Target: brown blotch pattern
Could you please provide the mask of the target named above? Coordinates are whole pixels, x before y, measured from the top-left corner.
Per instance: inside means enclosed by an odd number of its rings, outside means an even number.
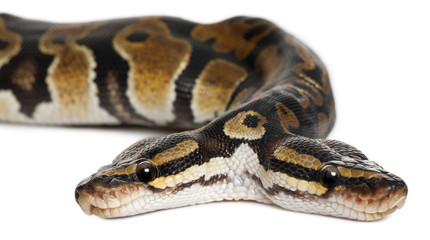
[[[263,137],[266,132],[266,130],[263,125],[267,122],[266,118],[259,113],[252,111],[248,111],[244,112],[241,112],[231,119],[226,122],[223,130],[226,135],[232,138],[238,139],[253,140],[259,139]],[[253,127],[249,127],[244,124],[244,122],[247,117],[257,117],[259,121],[258,120],[257,126]]]
[[[277,113],[280,119],[280,123],[283,129],[286,133],[290,133],[289,127],[295,128],[299,128],[300,127],[300,123],[297,117],[293,111],[285,106],[284,104],[278,102],[276,105]]]
[[[198,123],[202,123],[213,119],[217,116],[225,111],[232,94],[239,84],[245,80],[247,76],[247,72],[244,68],[226,60],[220,59],[215,59],[208,63],[196,81],[196,84],[192,92],[192,96],[191,109],[193,110],[194,122]]]
[[[244,20],[236,20],[234,21],[228,20],[213,24],[204,24],[196,26],[191,33],[191,37],[196,40],[204,42],[210,39],[216,39],[212,47],[216,51],[224,53],[234,52],[234,53],[238,59],[245,59],[255,47],[258,41],[268,35],[271,31],[275,29],[275,26],[269,22],[264,20],[260,20],[251,22],[247,22]],[[252,29],[264,25],[270,25],[266,29],[248,39],[245,38],[246,33]]]
[[[36,80],[37,66],[36,62],[32,59],[31,58],[27,58],[21,62],[15,71],[11,74],[12,83],[16,85],[21,89],[28,92],[31,91]]]
[[[192,48],[189,42],[183,39],[174,38],[166,24],[154,18],[143,18],[141,21],[133,23],[125,27],[117,34],[113,40],[113,44],[115,49],[128,63],[130,67],[128,78],[128,84],[127,95],[130,99],[132,105],[138,113],[151,120],[155,120],[160,124],[164,124],[175,119],[173,111],[173,103],[175,99],[175,81],[188,63]],[[149,36],[142,41],[130,41],[126,39],[135,32],[145,32]]]
[[[11,58],[18,54],[21,49],[22,39],[22,37],[17,33],[7,30],[4,21],[0,16],[0,41],[1,41],[5,44],[4,48],[0,49],[0,68],[9,62]]]

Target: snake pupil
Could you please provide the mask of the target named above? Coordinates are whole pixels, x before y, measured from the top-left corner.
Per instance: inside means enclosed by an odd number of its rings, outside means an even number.
[[[148,161],[144,161],[140,163],[139,163],[136,169],[136,175],[140,182],[150,182],[157,178],[158,174],[158,170],[156,166],[152,163]]]
[[[340,176],[339,172],[336,167],[331,165],[327,165],[322,168],[320,174],[320,181],[323,186],[329,188],[331,188],[337,185],[338,185]]]

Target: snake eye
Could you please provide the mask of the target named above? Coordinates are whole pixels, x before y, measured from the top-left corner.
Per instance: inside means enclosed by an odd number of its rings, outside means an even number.
[[[151,162],[149,161],[144,161],[140,163],[139,163],[137,167],[136,166],[136,171],[135,173],[139,181],[144,182],[150,182],[154,180],[154,179],[158,177],[158,170],[156,166]]]
[[[323,186],[327,188],[331,188],[339,184],[340,174],[338,170],[335,166],[331,165],[325,165],[320,171],[319,179],[320,177],[320,182]]]

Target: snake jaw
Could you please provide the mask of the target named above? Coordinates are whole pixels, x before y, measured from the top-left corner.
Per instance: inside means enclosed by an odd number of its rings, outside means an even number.
[[[133,205],[137,204],[136,200],[143,197],[145,191],[144,186],[136,184],[128,184],[112,188],[106,188],[99,186],[94,186],[94,188],[86,186],[78,187],[76,190],[77,196],[76,200],[84,212],[89,215],[93,214],[105,218],[125,216],[137,211],[137,210],[142,207]]]
[[[391,174],[387,174],[385,179],[380,179],[381,183],[377,184],[371,192],[368,191],[369,187],[368,183],[363,185],[365,186],[360,189],[348,189],[343,186],[338,187],[333,193],[333,196],[329,198],[331,203],[331,207],[334,211],[329,215],[345,218],[363,221],[373,221],[378,220],[398,209],[402,208],[406,201],[408,189],[404,181]]]

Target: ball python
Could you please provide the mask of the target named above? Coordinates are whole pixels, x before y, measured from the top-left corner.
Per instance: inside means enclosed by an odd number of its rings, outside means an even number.
[[[404,206],[407,194],[407,186],[401,178],[385,170],[351,145],[339,141],[325,139],[335,123],[335,105],[327,71],[320,59],[313,51],[296,38],[268,20],[248,17],[236,17],[212,24],[201,24],[173,17],[145,17],[78,23],[55,23],[24,19],[3,13],[0,17],[0,120],[4,122],[70,125],[138,125],[183,129],[177,133],[142,140],[132,145],[117,156],[110,165],[104,166],[78,184],[75,191],[76,201],[85,213],[107,218],[124,217],[158,210],[225,200],[250,200],[275,205],[288,210],[366,221],[377,220]]]

